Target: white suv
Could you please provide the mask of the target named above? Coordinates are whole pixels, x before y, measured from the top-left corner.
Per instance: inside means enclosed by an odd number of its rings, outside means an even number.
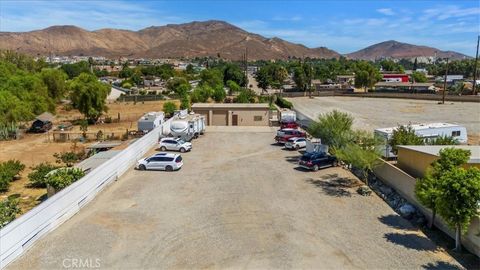
[[[169,150],[173,150],[182,152],[183,153],[192,149],[192,145],[190,142],[186,142],[179,138],[162,138],[159,143],[159,147],[161,151]]]
[[[140,170],[163,170],[170,171],[179,170],[183,165],[183,160],[180,154],[164,153],[160,154],[156,154],[152,156],[139,160],[137,164],[136,168]]]
[[[292,150],[297,150],[301,148],[305,148],[306,146],[306,139],[304,138],[298,137],[294,137],[289,139],[288,140],[285,144],[285,148]]]

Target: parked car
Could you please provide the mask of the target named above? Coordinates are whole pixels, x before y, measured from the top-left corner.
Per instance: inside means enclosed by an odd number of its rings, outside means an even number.
[[[296,150],[307,147],[306,146],[306,138],[299,137],[295,137],[288,139],[288,140],[285,144],[285,148],[292,150]]]
[[[192,145],[190,142],[186,142],[179,138],[162,138],[159,143],[159,147],[161,151],[170,150],[179,151],[183,153],[192,149]]]
[[[298,128],[298,124],[295,122],[282,122],[281,125],[281,129],[291,128],[292,129],[296,129]]]
[[[298,130],[289,128],[290,129],[282,129],[278,131],[277,132],[277,136],[273,139],[275,139],[277,143],[285,143],[289,140],[288,139],[295,137],[306,137],[306,133]]]
[[[52,122],[48,121],[43,121],[37,120],[33,122],[29,131],[31,132],[38,133],[43,133],[49,131],[53,126]]]
[[[316,171],[321,168],[336,166],[338,165],[338,161],[336,157],[325,153],[308,153],[308,152],[301,156],[299,163],[300,167],[302,167],[311,170]]]
[[[166,153],[160,153],[154,155],[147,158],[142,159],[137,162],[136,168],[140,170],[161,170],[170,171],[179,170],[183,165],[183,160],[180,154]]]

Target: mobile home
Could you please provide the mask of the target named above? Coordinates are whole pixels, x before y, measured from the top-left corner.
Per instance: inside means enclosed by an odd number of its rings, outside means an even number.
[[[451,137],[458,141],[461,144],[467,144],[467,131],[465,127],[456,124],[444,123],[430,123],[428,124],[415,124],[411,125],[412,129],[414,130],[416,135],[422,137],[426,141],[435,139],[439,137]],[[392,151],[393,150],[388,142],[392,138],[393,132],[399,127],[390,127],[388,128],[383,128],[375,129],[374,134],[379,137],[383,139],[385,143],[385,147],[382,147],[381,151],[382,151],[384,157],[388,158],[397,157]]]

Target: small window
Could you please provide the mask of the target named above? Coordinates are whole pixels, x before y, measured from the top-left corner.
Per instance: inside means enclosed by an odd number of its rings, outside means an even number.
[[[179,156],[174,160],[177,162],[181,162],[182,161],[182,157],[180,156]]]
[[[254,121],[262,121],[263,117],[262,119],[262,116],[254,116]]]
[[[462,131],[453,131],[452,133],[452,137],[456,137],[460,136],[461,132]]]

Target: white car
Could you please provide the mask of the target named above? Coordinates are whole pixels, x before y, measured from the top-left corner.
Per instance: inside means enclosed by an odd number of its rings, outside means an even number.
[[[142,159],[137,162],[136,168],[140,170],[161,170],[170,171],[179,170],[183,165],[183,160],[180,154],[166,153],[160,153],[149,157]]]
[[[306,146],[306,139],[304,138],[298,137],[294,137],[289,139],[288,140],[285,144],[285,148],[292,150],[296,150],[307,147]]]
[[[192,149],[192,145],[190,142],[186,142],[179,138],[162,138],[159,143],[159,147],[161,151],[170,150],[179,151],[183,153]]]

